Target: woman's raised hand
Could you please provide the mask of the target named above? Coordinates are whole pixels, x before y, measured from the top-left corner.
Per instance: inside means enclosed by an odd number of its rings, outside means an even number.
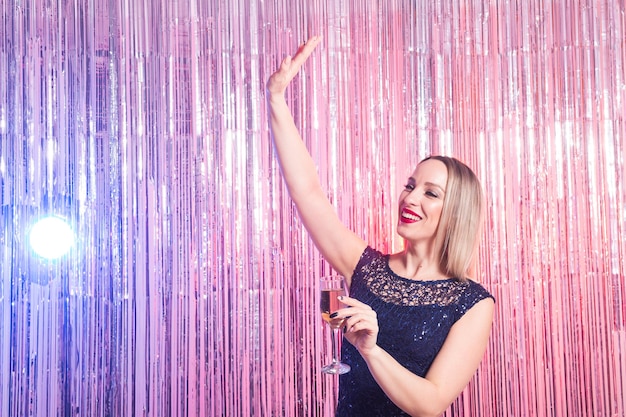
[[[289,56],[285,57],[277,71],[274,72],[270,77],[267,83],[266,88],[270,95],[283,95],[288,85],[298,72],[303,64],[305,62],[321,40],[321,36],[313,36],[307,40],[304,44],[300,45],[297,51],[293,57]]]

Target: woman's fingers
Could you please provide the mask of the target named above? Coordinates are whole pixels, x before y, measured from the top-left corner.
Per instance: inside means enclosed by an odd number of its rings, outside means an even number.
[[[367,305],[354,299],[345,296],[342,301],[351,306],[337,311],[338,317],[345,317],[346,319],[343,324],[344,330],[344,334],[348,341],[360,351],[363,349],[369,349],[376,345],[379,328],[376,312]]]
[[[280,70],[285,72],[288,71],[291,64],[292,60],[291,56],[286,56],[283,60],[281,64]]]
[[[277,71],[269,78],[267,85],[268,90],[273,93],[283,92],[287,86],[299,71],[302,66],[320,42],[322,37],[318,36],[313,36],[300,46],[292,58],[292,56],[286,56],[282,61]]]
[[[353,307],[359,307],[364,309],[368,309],[372,311],[373,311],[370,306],[354,298],[352,298],[348,296],[343,296],[339,298],[340,302],[348,306]]]
[[[376,313],[372,310],[361,312],[355,313],[357,312],[347,313],[350,315],[346,317],[345,322],[347,326],[353,326],[357,324],[357,323],[372,324],[377,326],[377,320]]]
[[[304,62],[306,61],[313,51],[321,41],[321,36],[314,36],[309,38],[306,42],[299,47],[297,52],[291,60],[291,64],[296,68],[299,69]]]
[[[378,327],[377,316],[376,312],[368,305],[353,298],[345,296],[339,300],[348,307],[336,311],[335,317],[341,317],[346,318],[344,325],[346,332],[355,332],[363,330],[377,331]]]

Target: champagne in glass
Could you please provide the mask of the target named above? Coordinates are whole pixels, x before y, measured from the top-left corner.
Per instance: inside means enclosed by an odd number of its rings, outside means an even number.
[[[346,294],[345,281],[343,277],[334,274],[333,276],[325,277],[320,280],[321,292],[321,311],[323,320],[327,323],[332,330],[333,334],[333,341],[332,345],[333,351],[333,358],[331,363],[322,368],[322,372],[329,374],[342,374],[346,373],[350,370],[350,366],[341,362],[339,356],[341,339],[342,335],[339,331],[345,320],[344,318],[330,318],[330,315],[342,307],[338,297]]]

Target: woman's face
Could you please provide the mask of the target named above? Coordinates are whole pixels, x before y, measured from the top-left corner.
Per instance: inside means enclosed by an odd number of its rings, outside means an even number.
[[[416,168],[399,197],[399,211],[397,231],[399,235],[409,242],[417,243],[421,241],[433,241],[442,212],[448,175],[446,165],[438,160],[430,159],[420,163]]]

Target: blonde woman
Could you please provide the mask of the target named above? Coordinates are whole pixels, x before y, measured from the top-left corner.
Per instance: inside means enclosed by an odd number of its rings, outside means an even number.
[[[333,268],[346,278],[350,295],[340,301],[347,306],[333,313],[333,317],[345,317],[344,336],[349,343],[343,343],[342,360],[351,366],[351,372],[340,376],[337,416],[439,416],[462,391],[476,371],[486,349],[493,318],[494,299],[481,285],[469,279],[479,238],[484,204],[480,183],[470,168],[454,158],[433,156],[420,162],[412,173],[399,197],[397,233],[405,240],[404,250],[393,254],[384,254],[370,247],[365,241],[342,224],[320,185],[315,165],[299,134],[285,99],[285,89],[322,39],[314,36],[300,47],[293,57],[287,56],[267,82],[267,98],[274,144],[285,182],[303,223],[320,252]]]

